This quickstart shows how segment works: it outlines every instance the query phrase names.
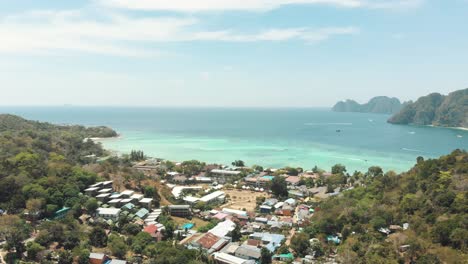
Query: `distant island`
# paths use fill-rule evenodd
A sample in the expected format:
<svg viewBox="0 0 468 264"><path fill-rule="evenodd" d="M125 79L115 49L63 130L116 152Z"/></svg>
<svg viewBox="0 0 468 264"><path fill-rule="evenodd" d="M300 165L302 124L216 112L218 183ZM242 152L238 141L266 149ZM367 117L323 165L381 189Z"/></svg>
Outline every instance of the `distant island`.
<svg viewBox="0 0 468 264"><path fill-rule="evenodd" d="M468 128L468 88L461 90L455 91L446 96L438 93L432 93L426 96L420 97L416 102L412 102L406 105L397 113L388 120L389 123L396 124L435 125L433 126L456 127Z"/></svg>
<svg viewBox="0 0 468 264"><path fill-rule="evenodd" d="M367 103L363 104L359 104L358 102L349 99L345 101L341 101L337 103L333 106L332 111L339 112L351 112L370 113L391 114L396 113L401 110L403 105L400 100L394 97L391 98L386 96L378 96L373 98Z"/></svg>

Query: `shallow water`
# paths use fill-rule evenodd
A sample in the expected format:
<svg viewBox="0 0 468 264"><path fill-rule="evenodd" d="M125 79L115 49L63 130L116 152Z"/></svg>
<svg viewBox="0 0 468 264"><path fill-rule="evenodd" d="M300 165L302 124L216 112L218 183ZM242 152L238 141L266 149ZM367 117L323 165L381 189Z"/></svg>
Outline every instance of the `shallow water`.
<svg viewBox="0 0 468 264"><path fill-rule="evenodd" d="M457 148L468 148L468 131L446 128L393 125L386 123L387 115L359 113L338 113L323 109L310 108L302 109L233 109L211 108L138 108L86 107L1 107L0 112L17 114L29 119L69 124L98 125L107 125L117 130L121 137L117 139L107 139L102 141L105 147L116 151L125 152L135 149L142 150L148 155L180 161L191 159L228 164L237 159L242 159L249 165L257 164L268 167L299 166L309 169L315 165L328 170L333 164L340 163L345 164L349 171L364 170L373 165L378 165L387 170L405 171L412 166L418 156L435 157L446 154Z"/></svg>

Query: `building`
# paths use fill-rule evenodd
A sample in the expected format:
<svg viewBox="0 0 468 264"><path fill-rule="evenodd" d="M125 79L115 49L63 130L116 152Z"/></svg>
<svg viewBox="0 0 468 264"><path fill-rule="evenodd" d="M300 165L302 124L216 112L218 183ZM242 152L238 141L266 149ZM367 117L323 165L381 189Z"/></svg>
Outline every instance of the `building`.
<svg viewBox="0 0 468 264"><path fill-rule="evenodd" d="M224 213L231 214L229 215L234 215L247 216L247 213L248 212L239 210L227 208L223 208L222 211Z"/></svg>
<svg viewBox="0 0 468 264"><path fill-rule="evenodd" d="M102 207L97 209L97 213L98 217L101 217L107 220L110 220L117 221L120 215L121 211L121 209L115 208L102 208Z"/></svg>
<svg viewBox="0 0 468 264"><path fill-rule="evenodd" d="M214 253L214 258L217 264L255 264L255 261L253 260L248 260L237 257L226 253L221 252L217 253Z"/></svg>
<svg viewBox="0 0 468 264"><path fill-rule="evenodd" d="M241 175L241 171L230 170L214 169L212 170L211 170L209 175L213 178L215 178L218 182L223 183L225 183L227 179L237 176Z"/></svg>
<svg viewBox="0 0 468 264"><path fill-rule="evenodd" d="M261 205L260 208L260 213L264 214L268 214L271 213L272 207L267 205Z"/></svg>
<svg viewBox="0 0 468 264"><path fill-rule="evenodd" d="M135 216L139 217L140 219L144 219L149 213L148 209L144 208L141 208L136 214L135 212Z"/></svg>
<svg viewBox="0 0 468 264"><path fill-rule="evenodd" d="M110 199L108 198L112 195L109 193L102 193L96 196L96 198L97 200L103 202L101 203L105 203Z"/></svg>
<svg viewBox="0 0 468 264"><path fill-rule="evenodd" d="M256 232L256 233L251 234L248 239L261 240L263 245L263 246L267 248L270 252L275 252L276 248L280 247L282 242L285 238L285 236L281 234L261 233Z"/></svg>
<svg viewBox="0 0 468 264"><path fill-rule="evenodd" d="M85 194L92 197L96 195L99 189L99 187L91 187L86 189L85 190Z"/></svg>
<svg viewBox="0 0 468 264"><path fill-rule="evenodd" d="M140 200L139 203L141 206L147 208L145 209L151 210L152 204L153 199L151 198L144 198Z"/></svg>
<svg viewBox="0 0 468 264"><path fill-rule="evenodd" d="M90 253L89 259L89 263L92 264L103 264L109 260L109 259L105 254L99 253Z"/></svg>
<svg viewBox="0 0 468 264"><path fill-rule="evenodd" d="M170 215L175 216L185 217L191 215L191 212L190 205L169 205L168 207Z"/></svg>
<svg viewBox="0 0 468 264"><path fill-rule="evenodd" d="M112 260L107 264L127 264L127 261L123 260L114 259Z"/></svg>
<svg viewBox="0 0 468 264"><path fill-rule="evenodd" d="M261 249L257 247L248 245L240 245L235 252L235 256L241 258L248 260L256 260L260 259L261 255Z"/></svg>
<svg viewBox="0 0 468 264"><path fill-rule="evenodd" d="M230 220L225 220L225 221L218 223L215 227L208 231L208 232L213 234L219 237L224 237L235 228L236 224Z"/></svg>
<svg viewBox="0 0 468 264"><path fill-rule="evenodd" d="M54 218L55 220L59 219L63 219L70 210L70 208L68 207L63 207L63 208L59 210L54 213Z"/></svg>
<svg viewBox="0 0 468 264"><path fill-rule="evenodd" d="M285 179L285 180L288 185L296 186L298 185L300 181L300 177L296 176L290 176Z"/></svg>
<svg viewBox="0 0 468 264"><path fill-rule="evenodd" d="M225 197L225 193L222 191L216 191L214 192L204 196L201 198L199 200L206 203L215 202L215 201L224 202Z"/></svg>
<svg viewBox="0 0 468 264"><path fill-rule="evenodd" d="M135 192L131 190L126 190L122 192L121 191L121 195L126 198L130 198Z"/></svg>
<svg viewBox="0 0 468 264"><path fill-rule="evenodd" d="M144 196L143 194L132 194L134 195L130 196L130 200L131 198L133 202L138 202L145 197Z"/></svg>

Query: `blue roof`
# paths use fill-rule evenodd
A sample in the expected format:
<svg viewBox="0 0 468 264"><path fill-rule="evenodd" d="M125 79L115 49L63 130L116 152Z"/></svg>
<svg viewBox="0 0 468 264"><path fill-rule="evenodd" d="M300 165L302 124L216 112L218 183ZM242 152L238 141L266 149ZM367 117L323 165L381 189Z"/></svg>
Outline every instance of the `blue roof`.
<svg viewBox="0 0 468 264"><path fill-rule="evenodd" d="M145 208L143 208L139 210L135 215L140 218L144 218L148 213L149 215L149 211Z"/></svg>
<svg viewBox="0 0 468 264"><path fill-rule="evenodd" d="M271 252L274 252L281 244L281 243L285 238L285 236L281 234L262 233L256 232L257 233L253 233L252 236L261 238L261 240L268 243L268 244L264 246Z"/></svg>
<svg viewBox="0 0 468 264"><path fill-rule="evenodd" d="M121 207L124 208L129 209L130 210L134 208L136 206L132 203L128 203L123 206Z"/></svg>
<svg viewBox="0 0 468 264"><path fill-rule="evenodd" d="M262 178L269 179L269 180L273 180L274 176L266 175L264 176L262 176Z"/></svg>

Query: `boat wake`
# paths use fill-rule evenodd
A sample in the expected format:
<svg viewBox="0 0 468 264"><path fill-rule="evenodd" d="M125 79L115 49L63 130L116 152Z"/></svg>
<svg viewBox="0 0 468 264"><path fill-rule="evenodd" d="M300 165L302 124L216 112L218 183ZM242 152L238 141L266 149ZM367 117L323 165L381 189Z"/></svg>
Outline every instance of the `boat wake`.
<svg viewBox="0 0 468 264"><path fill-rule="evenodd" d="M403 148L401 149L405 151L416 152L423 152L425 151L414 149L407 148Z"/></svg>

